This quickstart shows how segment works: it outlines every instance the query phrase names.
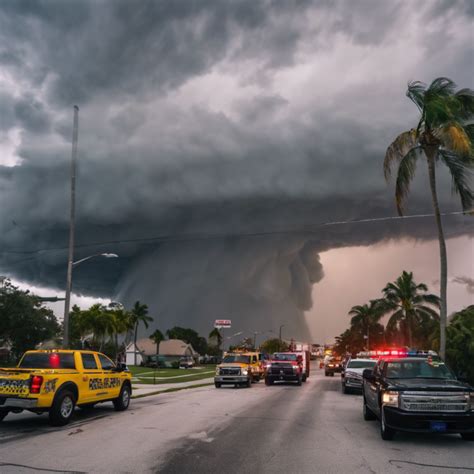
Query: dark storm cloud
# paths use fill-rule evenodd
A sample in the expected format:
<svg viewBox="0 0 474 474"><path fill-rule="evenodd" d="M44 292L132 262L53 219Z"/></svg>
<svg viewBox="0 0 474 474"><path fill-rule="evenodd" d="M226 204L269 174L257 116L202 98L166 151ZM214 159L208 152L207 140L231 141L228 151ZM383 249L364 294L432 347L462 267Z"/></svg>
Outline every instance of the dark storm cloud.
<svg viewBox="0 0 474 474"><path fill-rule="evenodd" d="M168 310L184 292L203 295L219 282L219 303L248 298L247 309L257 300L280 304L296 317L311 306L311 286L324 275L315 252L346 245L368 245L389 237L434 238L433 221L317 227L325 222L394 215L393 186L384 183L381 166L385 147L399 132L416 124L416 110L403 95L408 79L430 80L439 75L471 80L468 2L421 2L414 12L411 2L269 1L236 1L176 1L172 2L88 1L1 2L0 9L0 134L21 162L15 168L0 167L0 239L2 272L45 286L62 287L68 230L68 181L73 102L80 106L77 230L77 258L97 252L117 252L121 259L92 261L75 272L75 289L90 294L112 295L117 287L125 299L134 299L130 275L144 275L163 284L160 296ZM426 176L421 163L408 204L408 212L430 212ZM447 236L473 231L467 217L446 218ZM450 199L448 175L439 173L443 210L458 210L456 202ZM161 268L180 261L173 273L184 287L175 289ZM216 276L198 282L210 261ZM179 302L182 316L192 310L192 300ZM159 235L161 240L126 242ZM203 315L212 304L210 299L200 309ZM262 302L257 314L269 312ZM251 233L258 233L258 243L252 243ZM146 255L153 255L153 266L148 265ZM247 275L253 289L243 284Z"/></svg>

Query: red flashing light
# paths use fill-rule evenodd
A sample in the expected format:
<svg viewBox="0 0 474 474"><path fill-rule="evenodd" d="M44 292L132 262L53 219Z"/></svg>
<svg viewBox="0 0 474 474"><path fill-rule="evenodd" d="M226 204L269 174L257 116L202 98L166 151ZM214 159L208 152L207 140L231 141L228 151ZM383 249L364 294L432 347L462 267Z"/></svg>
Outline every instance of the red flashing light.
<svg viewBox="0 0 474 474"><path fill-rule="evenodd" d="M31 377L30 382L30 393L36 394L40 394L41 386L43 382L43 377L41 376L36 376L36 375Z"/></svg>
<svg viewBox="0 0 474 474"><path fill-rule="evenodd" d="M50 367L53 369L59 368L60 366L60 357L58 353L51 353L49 357Z"/></svg>

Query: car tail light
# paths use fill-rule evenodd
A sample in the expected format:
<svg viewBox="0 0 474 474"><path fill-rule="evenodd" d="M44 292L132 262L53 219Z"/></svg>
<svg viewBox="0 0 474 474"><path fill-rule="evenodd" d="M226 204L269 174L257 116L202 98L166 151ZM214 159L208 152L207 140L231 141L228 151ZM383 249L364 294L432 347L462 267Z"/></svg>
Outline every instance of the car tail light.
<svg viewBox="0 0 474 474"><path fill-rule="evenodd" d="M40 394L41 386L43 382L43 377L41 376L36 376L36 375L31 377L30 382L30 393L36 394Z"/></svg>

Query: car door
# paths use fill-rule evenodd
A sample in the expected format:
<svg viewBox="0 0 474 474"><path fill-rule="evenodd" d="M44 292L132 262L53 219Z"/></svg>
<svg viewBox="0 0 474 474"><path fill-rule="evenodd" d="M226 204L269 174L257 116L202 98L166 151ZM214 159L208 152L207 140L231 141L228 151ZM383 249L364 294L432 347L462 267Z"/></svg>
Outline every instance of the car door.
<svg viewBox="0 0 474 474"><path fill-rule="evenodd" d="M102 379L102 371L99 367L98 360L93 352L82 352L80 353L83 369L83 375L80 384L80 396L78 402L81 403L90 403L99 399L98 394Z"/></svg>
<svg viewBox="0 0 474 474"><path fill-rule="evenodd" d="M100 363L100 367L102 370L103 386L103 390L100 396L106 399L118 398L121 386L121 376L117 373L115 364L106 356L102 354L98 353L97 355Z"/></svg>
<svg viewBox="0 0 474 474"><path fill-rule="evenodd" d="M364 379L364 391L366 399L366 402L372 411L377 412L378 408L377 397L378 399L377 385L379 377L379 365L377 364L374 368L373 373L373 377L370 379Z"/></svg>

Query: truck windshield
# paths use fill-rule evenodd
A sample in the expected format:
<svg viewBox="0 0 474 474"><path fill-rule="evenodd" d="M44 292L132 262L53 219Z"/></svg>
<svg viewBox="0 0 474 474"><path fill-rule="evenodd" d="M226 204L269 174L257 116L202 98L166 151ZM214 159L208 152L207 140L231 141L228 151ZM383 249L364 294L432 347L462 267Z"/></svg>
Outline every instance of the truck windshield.
<svg viewBox="0 0 474 474"><path fill-rule="evenodd" d="M51 353L26 353L21 360L18 366L20 368L47 369L75 369L74 354L72 353L60 353L55 352Z"/></svg>
<svg viewBox="0 0 474 474"><path fill-rule="evenodd" d="M289 354L275 353L273 356L273 360L280 361L296 361L297 359L297 355L295 354Z"/></svg>
<svg viewBox="0 0 474 474"><path fill-rule="evenodd" d="M425 359L419 360L412 359L414 360L394 361L388 362L385 369L386 377L389 378L402 378L406 379L411 378L422 378L445 379L454 379L455 377L449 368L440 360L433 360Z"/></svg>
<svg viewBox="0 0 474 474"><path fill-rule="evenodd" d="M370 368L375 366L376 362L375 360L366 361L358 360L352 360L348 363L347 368L358 368L356 369L363 368Z"/></svg>
<svg viewBox="0 0 474 474"><path fill-rule="evenodd" d="M224 363L246 363L246 364L250 363L250 356L240 355L226 355L223 360Z"/></svg>

